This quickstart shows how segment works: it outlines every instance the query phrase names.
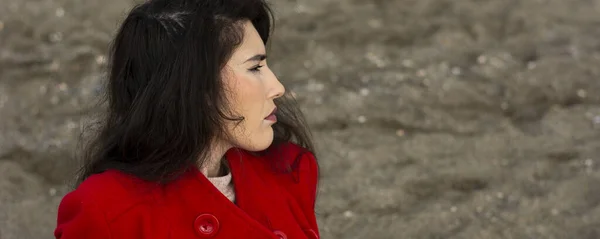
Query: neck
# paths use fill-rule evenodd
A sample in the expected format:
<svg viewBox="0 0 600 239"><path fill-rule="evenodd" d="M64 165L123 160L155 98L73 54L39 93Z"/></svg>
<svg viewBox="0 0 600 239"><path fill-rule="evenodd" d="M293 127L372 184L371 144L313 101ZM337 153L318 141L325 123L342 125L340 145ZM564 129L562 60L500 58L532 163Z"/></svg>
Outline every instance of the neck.
<svg viewBox="0 0 600 239"><path fill-rule="evenodd" d="M217 144L216 147L213 147L206 156L207 156L202 165L198 165L200 170L206 177L213 177L222 176L220 175L222 164L222 162L225 158L225 154L231 147L221 144Z"/></svg>

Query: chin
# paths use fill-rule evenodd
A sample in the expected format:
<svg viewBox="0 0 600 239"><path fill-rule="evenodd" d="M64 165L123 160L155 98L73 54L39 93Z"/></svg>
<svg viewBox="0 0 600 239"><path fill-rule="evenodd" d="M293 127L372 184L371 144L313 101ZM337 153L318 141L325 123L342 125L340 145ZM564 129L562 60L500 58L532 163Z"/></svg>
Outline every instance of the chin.
<svg viewBox="0 0 600 239"><path fill-rule="evenodd" d="M251 137L254 138L249 142L245 142L247 143L237 146L245 150L253 152L257 152L262 151L268 148L272 144L273 140L273 131L271 130L270 132L260 136Z"/></svg>
<svg viewBox="0 0 600 239"><path fill-rule="evenodd" d="M256 143L252 145L240 145L239 147L245 150L253 152L258 152L262 151L266 149L271 145L272 141L272 140L267 143Z"/></svg>

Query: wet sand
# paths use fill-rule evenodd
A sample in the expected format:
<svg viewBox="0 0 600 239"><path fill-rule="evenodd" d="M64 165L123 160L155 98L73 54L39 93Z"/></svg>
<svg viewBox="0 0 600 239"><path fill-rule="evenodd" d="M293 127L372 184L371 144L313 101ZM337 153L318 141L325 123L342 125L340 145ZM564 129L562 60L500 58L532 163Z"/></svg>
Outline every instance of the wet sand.
<svg viewBox="0 0 600 239"><path fill-rule="evenodd" d="M288 0L275 4L278 21L270 52L270 65L289 90L295 92L304 108L318 143L322 174L317 210L323 238L438 238L591 239L600 238L600 30L600 0L486 0L372 0ZM55 223L56 206L68 188L64 186L76 167L72 158L82 121L98 110L86 107L94 102L103 78L107 45L119 21L130 5L129 1L21 0L0 0L0 239L51 238Z"/></svg>

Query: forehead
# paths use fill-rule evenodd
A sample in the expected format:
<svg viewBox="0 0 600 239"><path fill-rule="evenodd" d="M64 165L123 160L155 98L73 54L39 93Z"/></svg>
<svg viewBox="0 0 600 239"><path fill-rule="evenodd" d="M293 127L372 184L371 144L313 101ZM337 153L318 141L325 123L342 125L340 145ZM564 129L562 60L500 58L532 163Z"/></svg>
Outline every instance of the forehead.
<svg viewBox="0 0 600 239"><path fill-rule="evenodd" d="M231 57L240 63L242 63L252 56L259 54L265 54L265 48L264 43L262 39L257 31L250 21L246 21L243 25L243 32L244 34L242 43L239 45Z"/></svg>

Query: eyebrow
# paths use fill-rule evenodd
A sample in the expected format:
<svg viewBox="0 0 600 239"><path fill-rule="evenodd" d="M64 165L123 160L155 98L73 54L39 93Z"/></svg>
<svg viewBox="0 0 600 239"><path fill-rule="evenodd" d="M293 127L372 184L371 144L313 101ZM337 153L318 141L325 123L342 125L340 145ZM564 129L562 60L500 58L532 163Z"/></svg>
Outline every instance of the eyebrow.
<svg viewBox="0 0 600 239"><path fill-rule="evenodd" d="M266 59L268 57L264 54L258 54L256 55L255 55L246 60L244 63L251 61L262 61Z"/></svg>

